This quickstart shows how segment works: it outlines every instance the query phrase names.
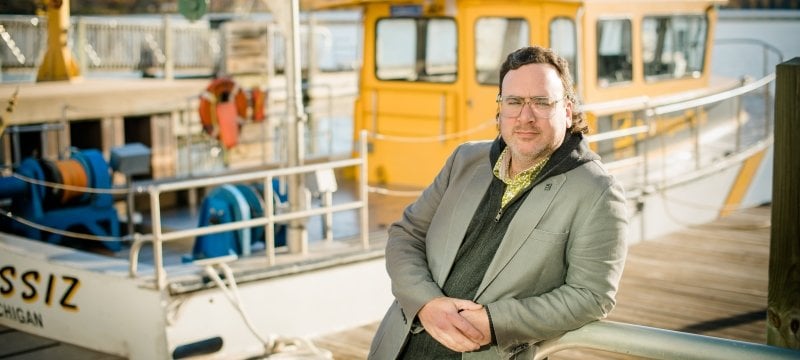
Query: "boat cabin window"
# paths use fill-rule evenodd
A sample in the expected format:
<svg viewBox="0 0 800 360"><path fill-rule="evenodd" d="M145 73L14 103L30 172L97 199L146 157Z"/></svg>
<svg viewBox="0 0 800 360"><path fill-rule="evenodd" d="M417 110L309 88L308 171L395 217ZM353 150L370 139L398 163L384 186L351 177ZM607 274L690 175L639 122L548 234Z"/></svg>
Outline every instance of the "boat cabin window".
<svg viewBox="0 0 800 360"><path fill-rule="evenodd" d="M707 22L704 16L695 15L691 16L657 16L645 17L642 24L642 40L644 73L647 80L669 79L687 77L699 77L703 69L707 31Z"/></svg>
<svg viewBox="0 0 800 360"><path fill-rule="evenodd" d="M607 87L613 84L623 82L627 82L632 80L632 58L631 21L627 19L608 19L597 21L597 67L598 85L601 87Z"/></svg>
<svg viewBox="0 0 800 360"><path fill-rule="evenodd" d="M391 80L448 83L456 81L457 59L457 35L455 21L450 18L386 18L378 21L376 32L376 77L381 80Z"/></svg>
<svg viewBox="0 0 800 360"><path fill-rule="evenodd" d="M559 55L568 61L569 69L576 86L577 81L580 77L576 71L577 55L577 46L576 27L573 19L562 17L551 20L549 28L550 40L550 47Z"/></svg>
<svg viewBox="0 0 800 360"><path fill-rule="evenodd" d="M529 44L529 27L526 19L516 18L490 17L478 18L475 27L475 60L476 78L479 83L485 85L499 85L499 69L506 56L513 51Z"/></svg>

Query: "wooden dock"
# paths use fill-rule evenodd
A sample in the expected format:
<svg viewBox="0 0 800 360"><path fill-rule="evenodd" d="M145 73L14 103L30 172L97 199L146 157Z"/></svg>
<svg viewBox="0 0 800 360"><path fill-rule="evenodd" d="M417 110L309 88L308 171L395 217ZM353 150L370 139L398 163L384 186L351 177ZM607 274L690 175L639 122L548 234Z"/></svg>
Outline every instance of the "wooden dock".
<svg viewBox="0 0 800 360"><path fill-rule="evenodd" d="M763 344L766 340L766 317L771 208L767 206L740 211L711 223L693 226L661 238L631 245L617 299L617 306L607 319L615 321ZM373 335L379 323L372 323L354 329L317 338L315 344L333 352L336 360L365 359ZM549 359L638 359L636 357L593 351L568 350L556 354Z"/></svg>

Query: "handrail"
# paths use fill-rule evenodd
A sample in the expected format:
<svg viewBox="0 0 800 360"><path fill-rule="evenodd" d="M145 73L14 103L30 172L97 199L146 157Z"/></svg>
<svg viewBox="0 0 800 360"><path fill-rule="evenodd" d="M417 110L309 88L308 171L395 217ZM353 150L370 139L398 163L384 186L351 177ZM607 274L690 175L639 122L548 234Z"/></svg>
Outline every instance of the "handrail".
<svg viewBox="0 0 800 360"><path fill-rule="evenodd" d="M763 54L762 75L763 76L769 73L769 69L767 59L767 51L772 52L778 59L776 64L782 63L784 58L783 52L778 48L770 43L760 39L752 38L724 38L715 40L715 46L723 45L754 45L761 46Z"/></svg>
<svg viewBox="0 0 800 360"><path fill-rule="evenodd" d="M614 130L586 136L586 140L591 143L614 139L618 138L646 133L650 132L650 126L646 125L641 125L622 129Z"/></svg>
<svg viewBox="0 0 800 360"><path fill-rule="evenodd" d="M656 107L651 109L653 115L660 115L706 105L717 102L748 93L765 85L771 82L775 79L775 73L771 73L758 80L730 90L688 101Z"/></svg>
<svg viewBox="0 0 800 360"><path fill-rule="evenodd" d="M156 284L159 289L166 288L166 272L163 261L163 243L169 241L195 236L210 234L261 226L267 226L267 248L266 255L269 266L274 264L274 250L271 245L273 238L272 225L283 222L349 210L360 210L361 228L361 246L365 249L369 248L367 220L367 186L366 155L362 154L357 158L349 159L320 164L307 165L290 168L282 168L248 173L229 175L203 179L196 179L150 185L144 190L140 188L136 191L148 193L150 197L152 229L151 234L135 234L129 257L129 276L137 277L138 259L142 244L148 241L153 243L153 250ZM267 204L265 214L260 217L221 224L211 225L200 228L163 232L160 211L160 194L164 192L182 190L233 183L237 183L260 180L265 181L265 196ZM274 177L347 167L359 166L359 186L361 190L356 200L336 205L328 203L319 208L307 209L279 214L275 214L271 203L272 194L271 181ZM361 149L366 149L366 131L362 131L360 141Z"/></svg>
<svg viewBox="0 0 800 360"><path fill-rule="evenodd" d="M209 186L215 186L230 183L252 181L262 179L268 176L276 177L304 173L315 172L313 171L361 165L361 160L357 158L348 159L316 164L305 165L289 168L281 168L229 175L225 175L207 178L187 180L150 185L147 189L138 191L145 192L156 191L160 192L181 190Z"/></svg>
<svg viewBox="0 0 800 360"><path fill-rule="evenodd" d="M603 320L590 323L578 329L568 332L557 338L546 340L539 344L534 359L541 360L561 350L577 348L584 348L664 360L680 359L685 360L748 360L752 359L769 360L800 359L800 351L772 346L675 331L631 324Z"/></svg>

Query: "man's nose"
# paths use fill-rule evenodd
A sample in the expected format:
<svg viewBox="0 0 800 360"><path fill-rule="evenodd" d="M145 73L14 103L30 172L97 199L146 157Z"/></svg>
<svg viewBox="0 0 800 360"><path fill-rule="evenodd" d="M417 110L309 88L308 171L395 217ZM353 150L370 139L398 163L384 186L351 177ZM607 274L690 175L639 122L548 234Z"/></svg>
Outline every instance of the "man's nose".
<svg viewBox="0 0 800 360"><path fill-rule="evenodd" d="M536 116L533 109L533 103L531 100L527 99L526 100L523 104L519 117L521 120L530 121L534 121L536 120Z"/></svg>

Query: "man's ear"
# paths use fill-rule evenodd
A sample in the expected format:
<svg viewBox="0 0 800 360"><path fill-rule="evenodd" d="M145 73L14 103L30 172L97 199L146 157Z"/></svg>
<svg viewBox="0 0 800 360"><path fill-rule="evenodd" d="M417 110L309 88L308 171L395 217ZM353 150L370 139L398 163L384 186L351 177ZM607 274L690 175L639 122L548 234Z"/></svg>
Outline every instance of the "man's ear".
<svg viewBox="0 0 800 360"><path fill-rule="evenodd" d="M570 129L573 125L573 116L572 118L573 112L573 104L571 101L567 100L565 103L566 121L566 127Z"/></svg>

